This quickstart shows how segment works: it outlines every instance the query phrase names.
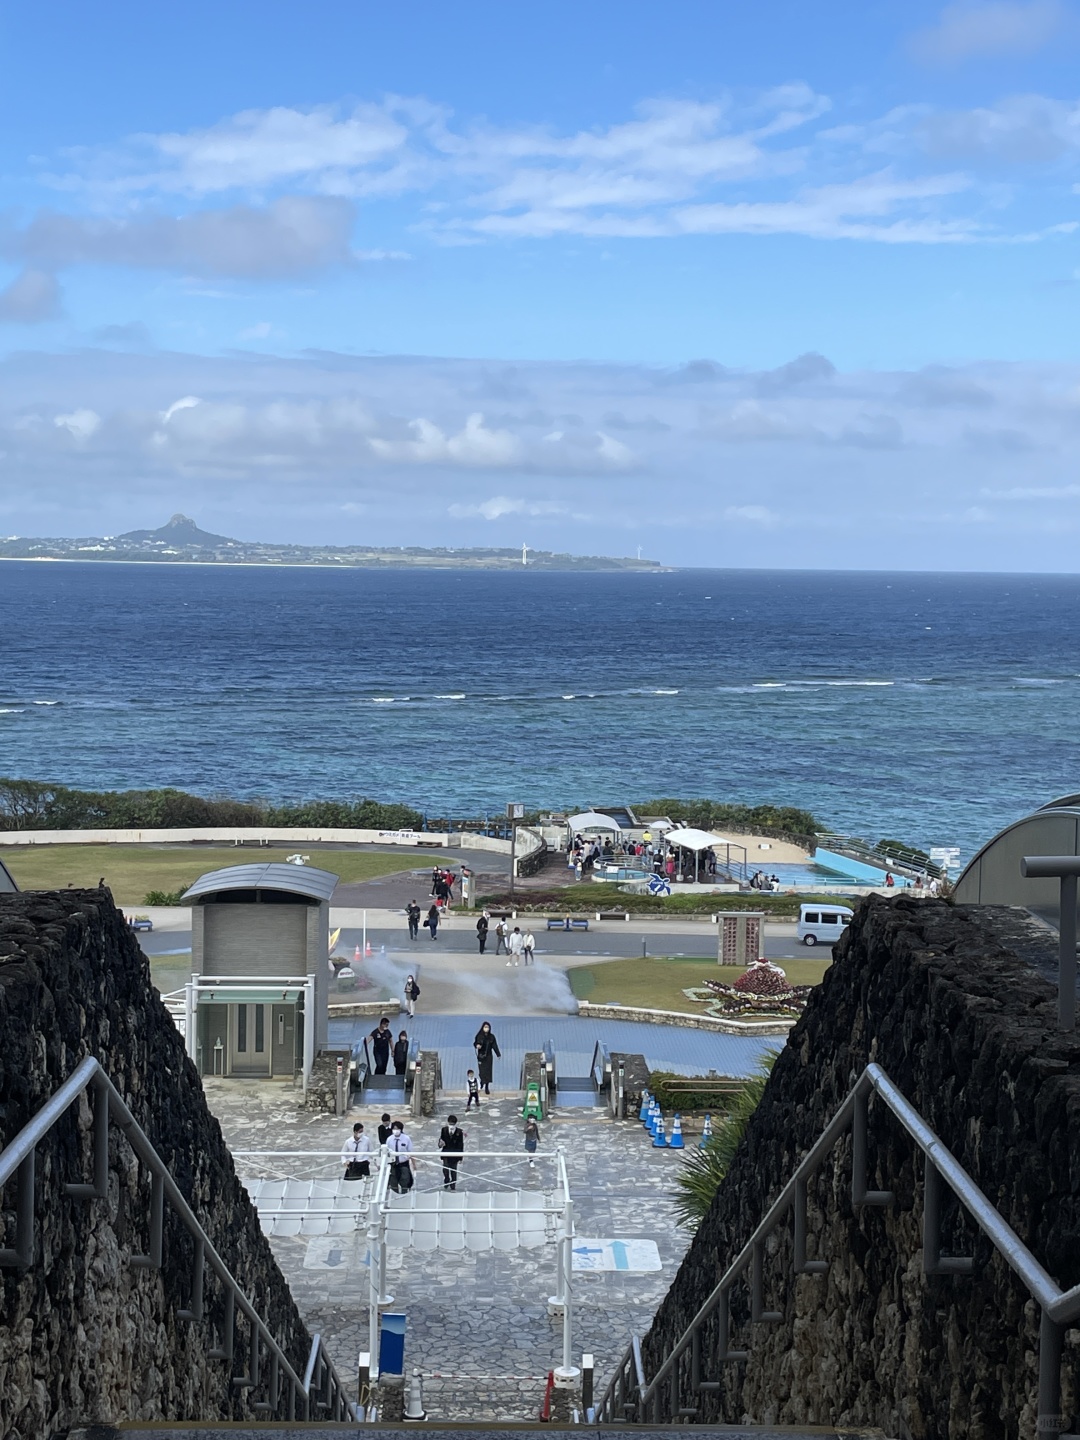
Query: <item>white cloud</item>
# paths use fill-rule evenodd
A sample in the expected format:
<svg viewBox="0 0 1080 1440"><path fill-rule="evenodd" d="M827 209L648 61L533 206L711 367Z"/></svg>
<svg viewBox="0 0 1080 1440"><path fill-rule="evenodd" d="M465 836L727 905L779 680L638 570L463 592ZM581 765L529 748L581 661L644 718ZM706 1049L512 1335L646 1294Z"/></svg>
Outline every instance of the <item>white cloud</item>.
<svg viewBox="0 0 1080 1440"><path fill-rule="evenodd" d="M68 414L60 414L54 417L53 425L66 431L74 438L78 440L87 440L100 428L101 422L100 417L91 409L80 409Z"/></svg>
<svg viewBox="0 0 1080 1440"><path fill-rule="evenodd" d="M910 42L913 53L924 62L950 64L973 58L1010 57L1032 53L1042 48L1061 29L1065 16L1060 0L1026 0L1025 4L1010 0L957 0L945 6L936 25L917 33Z"/></svg>
<svg viewBox="0 0 1080 1440"><path fill-rule="evenodd" d="M199 405L201 402L199 397L189 395L174 401L161 415L162 423L167 424L176 413Z"/></svg>
<svg viewBox="0 0 1080 1440"><path fill-rule="evenodd" d="M270 322L263 321L239 331L238 338L242 340L262 340L268 338L274 329Z"/></svg>
<svg viewBox="0 0 1080 1440"><path fill-rule="evenodd" d="M373 438L369 443L375 454L382 459L421 465L440 464L461 464L481 467L514 465L520 460L522 452L521 442L508 431L485 428L482 413L476 412L469 415L462 430L450 436L428 419L420 418L409 422L410 439Z"/></svg>
<svg viewBox="0 0 1080 1440"><path fill-rule="evenodd" d="M727 506L723 513L725 519L765 526L770 526L774 524L777 518L773 511L764 506L756 505Z"/></svg>
<svg viewBox="0 0 1080 1440"><path fill-rule="evenodd" d="M567 507L554 502L532 502L503 495L499 495L474 504L454 503L448 507L448 513L455 518L482 518L490 522L509 515L550 516L568 514Z"/></svg>

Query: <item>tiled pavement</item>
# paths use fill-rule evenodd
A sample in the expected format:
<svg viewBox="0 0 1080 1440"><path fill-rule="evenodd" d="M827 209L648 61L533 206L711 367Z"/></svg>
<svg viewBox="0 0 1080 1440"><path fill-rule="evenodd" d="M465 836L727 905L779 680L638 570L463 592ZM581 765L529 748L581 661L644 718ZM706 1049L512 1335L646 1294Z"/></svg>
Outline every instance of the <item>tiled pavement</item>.
<svg viewBox="0 0 1080 1440"><path fill-rule="evenodd" d="M561 1359L561 1320L548 1314L547 1298L555 1289L555 1250L550 1245L541 1249L483 1253L398 1250L388 1254L389 1287L407 1318L406 1367L424 1372L426 1405L431 1418L489 1420L534 1418L542 1400L544 1374ZM591 1351L596 1357L598 1394L634 1333L644 1332L690 1240L674 1223L670 1184L680 1161L678 1152L656 1150L637 1122L611 1122L600 1111L556 1110L543 1127L542 1150L561 1146L565 1153L578 1237L653 1239L664 1266L659 1273L576 1273L574 1277L574 1356ZM366 1244L346 1238L333 1268L320 1263L319 1240L274 1237L271 1244L310 1329L321 1331L342 1376L354 1374L358 1351L368 1346ZM355 1118L377 1125L378 1111L353 1111L345 1121L299 1110L293 1088L270 1083L207 1080L207 1095L232 1150L338 1151ZM495 1094L480 1113L464 1116L462 1105L442 1102L438 1118L407 1123L417 1150L434 1150L438 1130L452 1108L462 1118L469 1150L522 1151L518 1094ZM339 1173L334 1161L274 1161L236 1156L242 1177L290 1173L300 1176ZM531 1182L522 1157L521 1176L525 1187ZM425 1189L436 1177L433 1173L422 1176Z"/></svg>

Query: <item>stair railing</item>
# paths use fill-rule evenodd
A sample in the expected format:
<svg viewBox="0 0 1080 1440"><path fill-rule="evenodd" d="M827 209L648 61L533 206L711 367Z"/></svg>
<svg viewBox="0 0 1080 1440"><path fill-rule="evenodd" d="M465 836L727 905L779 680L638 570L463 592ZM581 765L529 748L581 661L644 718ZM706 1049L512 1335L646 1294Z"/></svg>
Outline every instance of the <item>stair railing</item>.
<svg viewBox="0 0 1080 1440"><path fill-rule="evenodd" d="M807 1258L808 1185L838 1142L850 1129L852 1136L852 1207L893 1205L894 1192L867 1189L868 1102L872 1095L882 1101L924 1156L923 1273L969 1275L974 1268L974 1257L942 1255L941 1228L943 1189L950 1189L970 1218L1018 1277L1041 1309L1038 1349L1038 1435L1060 1436L1067 1422L1061 1414L1061 1366L1065 1331L1080 1318L1080 1285L1062 1290L879 1065L869 1064L840 1107L650 1380L644 1379L638 1338L629 1346L595 1411L599 1423L660 1423L663 1410L671 1421L693 1417L697 1406L681 1404L687 1378L691 1395L721 1389L721 1380L703 1378L703 1331L706 1323L716 1323L715 1359L727 1363L748 1360L749 1351L731 1346L730 1296L737 1281L749 1287L751 1322L779 1323L783 1313L765 1308L764 1264L766 1239L792 1214L794 1274L826 1274L829 1261ZM680 1361L689 1352L689 1377Z"/></svg>
<svg viewBox="0 0 1080 1440"><path fill-rule="evenodd" d="M87 1091L93 1096L93 1181L75 1182L64 1185L65 1194L87 1200L106 1200L109 1187L109 1132L112 1125L120 1129L138 1160L151 1176L148 1252L127 1257L134 1268L161 1270L166 1200L192 1238L193 1254L189 1305L176 1313L182 1321L205 1321L205 1277L207 1268L217 1277L225 1296L219 1344L207 1351L208 1358L231 1364L238 1310L249 1322L249 1355L246 1373L230 1377L234 1391L261 1390L265 1398L252 1402L252 1410L261 1415L276 1414L286 1389L286 1419L352 1421L356 1415L319 1334L313 1336L304 1375L298 1375L284 1350L221 1257L163 1161L99 1062L90 1056L82 1061L65 1083L0 1152L0 1193L16 1177L14 1246L0 1249L0 1267L26 1271L35 1265L36 1148Z"/></svg>

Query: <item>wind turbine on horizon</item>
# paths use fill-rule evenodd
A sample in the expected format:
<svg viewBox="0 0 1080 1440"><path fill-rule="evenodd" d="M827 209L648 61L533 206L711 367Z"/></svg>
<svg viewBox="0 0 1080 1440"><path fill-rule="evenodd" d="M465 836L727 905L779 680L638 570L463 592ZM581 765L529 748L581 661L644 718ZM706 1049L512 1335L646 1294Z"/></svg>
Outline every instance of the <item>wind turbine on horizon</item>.
<svg viewBox="0 0 1080 1440"><path fill-rule="evenodd" d="M522 565L527 567L527 555L529 547L523 542L522 549Z"/></svg>

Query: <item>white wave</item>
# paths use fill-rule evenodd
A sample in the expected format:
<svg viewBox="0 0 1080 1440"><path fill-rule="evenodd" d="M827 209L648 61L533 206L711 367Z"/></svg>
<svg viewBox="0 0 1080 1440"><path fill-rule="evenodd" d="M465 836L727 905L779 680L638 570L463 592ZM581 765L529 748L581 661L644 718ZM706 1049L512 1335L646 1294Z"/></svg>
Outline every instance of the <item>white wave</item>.
<svg viewBox="0 0 1080 1440"><path fill-rule="evenodd" d="M36 700L31 703L37 706L42 706L51 707L60 705L62 703L57 700Z"/></svg>
<svg viewBox="0 0 1080 1440"><path fill-rule="evenodd" d="M650 692L654 695L677 695L681 692L677 689L672 689L658 688Z"/></svg>
<svg viewBox="0 0 1080 1440"><path fill-rule="evenodd" d="M395 703L396 697L389 696L391 697L379 696L381 697L372 697L371 703L378 704L390 704Z"/></svg>
<svg viewBox="0 0 1080 1440"><path fill-rule="evenodd" d="M564 700L569 701L576 699L576 695L571 693L572 694L564 694L560 697Z"/></svg>
<svg viewBox="0 0 1080 1440"><path fill-rule="evenodd" d="M12 714L23 713L23 707L0 707L0 714Z"/></svg>
<svg viewBox="0 0 1080 1440"><path fill-rule="evenodd" d="M1047 687L1066 683L1064 679L1060 678L1016 677L1013 682L1018 685L1034 687Z"/></svg>
<svg viewBox="0 0 1080 1440"><path fill-rule="evenodd" d="M754 684L753 689L784 689L788 688L787 682L759 682Z"/></svg>
<svg viewBox="0 0 1080 1440"><path fill-rule="evenodd" d="M436 699L458 701L466 699L466 692L437 694L433 697Z"/></svg>

